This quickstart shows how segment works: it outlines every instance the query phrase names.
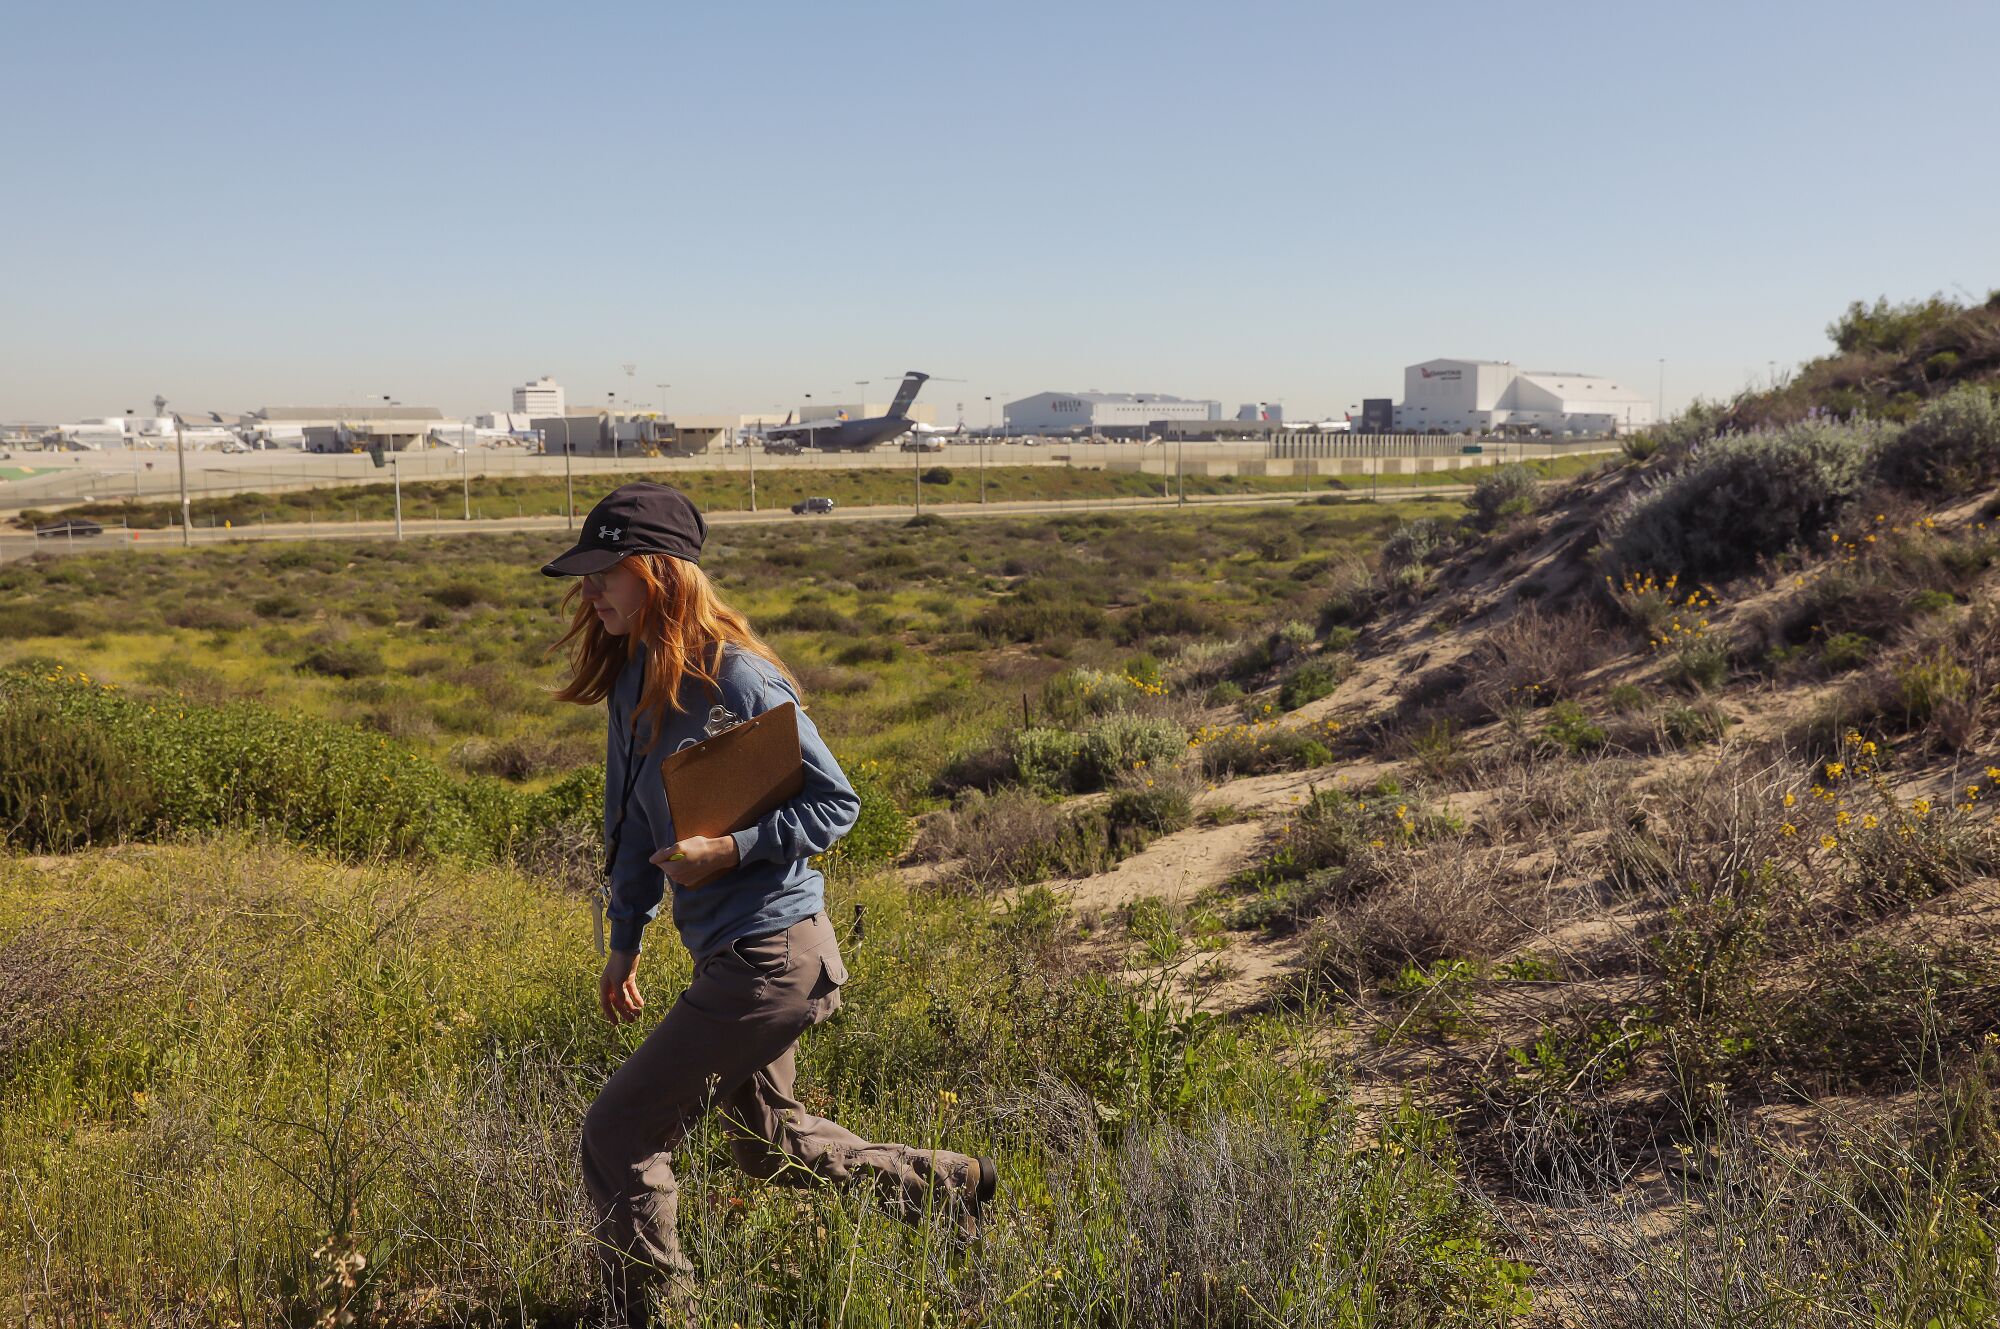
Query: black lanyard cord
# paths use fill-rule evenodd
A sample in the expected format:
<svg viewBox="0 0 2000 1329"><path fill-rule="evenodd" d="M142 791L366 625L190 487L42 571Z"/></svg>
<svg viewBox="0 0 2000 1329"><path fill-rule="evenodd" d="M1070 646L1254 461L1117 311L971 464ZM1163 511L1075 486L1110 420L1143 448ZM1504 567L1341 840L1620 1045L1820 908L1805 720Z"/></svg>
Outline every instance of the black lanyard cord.
<svg viewBox="0 0 2000 1329"><path fill-rule="evenodd" d="M627 726L624 751L624 782L611 828L604 865L604 876L608 887L622 839L623 828L631 797L635 789L643 763L643 754L634 760L637 716L635 712Z"/></svg>

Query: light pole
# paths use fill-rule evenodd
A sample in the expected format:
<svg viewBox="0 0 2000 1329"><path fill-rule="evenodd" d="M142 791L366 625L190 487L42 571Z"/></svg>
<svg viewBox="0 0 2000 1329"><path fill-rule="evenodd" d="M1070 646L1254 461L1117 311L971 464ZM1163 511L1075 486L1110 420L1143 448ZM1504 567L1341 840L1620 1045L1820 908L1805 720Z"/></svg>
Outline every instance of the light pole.
<svg viewBox="0 0 2000 1329"><path fill-rule="evenodd" d="M179 414L173 414L176 439L176 448L179 477L179 493L184 547L191 546L190 507L186 481L184 445L184 424ZM164 398L155 398L163 410L165 403Z"/></svg>
<svg viewBox="0 0 2000 1329"><path fill-rule="evenodd" d="M993 428L993 417L992 396L987 394L984 398L987 404L989 419L987 431L980 437L979 448L980 500L983 505L987 501L986 492L986 452Z"/></svg>
<svg viewBox="0 0 2000 1329"><path fill-rule="evenodd" d="M402 507L400 493L400 454L392 449L388 455L392 470L394 498L395 538L400 542L403 538Z"/></svg>
<svg viewBox="0 0 2000 1329"><path fill-rule="evenodd" d="M1658 359L1659 370L1658 393L1656 400L1656 424L1664 423L1664 356Z"/></svg>
<svg viewBox="0 0 2000 1329"><path fill-rule="evenodd" d="M867 379L854 381L861 390L861 399L858 405L859 412L855 418L865 418L867 410L866 395Z"/></svg>
<svg viewBox="0 0 2000 1329"><path fill-rule="evenodd" d="M461 439L460 448L464 503L464 519L470 521L469 486L469 452L464 421L461 420Z"/></svg>
<svg viewBox="0 0 2000 1329"><path fill-rule="evenodd" d="M572 455L573 451L570 436L569 416L566 409L563 418L566 495L567 528L573 530L575 526Z"/></svg>
<svg viewBox="0 0 2000 1329"><path fill-rule="evenodd" d="M654 386L661 392L661 400L660 412L663 422L667 416L665 392L673 385L666 383L659 383Z"/></svg>
<svg viewBox="0 0 2000 1329"><path fill-rule="evenodd" d="M619 445L615 407L615 390L607 393L607 403L606 420L610 430L611 439L613 450L614 470L619 460Z"/></svg>

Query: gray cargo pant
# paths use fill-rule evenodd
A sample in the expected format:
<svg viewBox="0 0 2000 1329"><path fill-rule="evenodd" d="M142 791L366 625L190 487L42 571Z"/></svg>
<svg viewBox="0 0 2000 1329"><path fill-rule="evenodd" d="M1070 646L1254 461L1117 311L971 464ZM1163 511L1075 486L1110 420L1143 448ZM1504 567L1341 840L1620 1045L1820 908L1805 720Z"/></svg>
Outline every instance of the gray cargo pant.
<svg viewBox="0 0 2000 1329"><path fill-rule="evenodd" d="M796 1041L807 1028L828 1018L840 1005L839 985L847 979L830 922L823 912L782 932L739 940L697 963L689 987L636 1051L614 1071L584 1117L581 1146L582 1172L597 1216L596 1249L614 1286L630 1286L690 1271L676 1235L677 1190L670 1154L704 1112L717 1107L725 1113L735 1163L750 1175L786 1184L868 1180L897 1216L914 1221L929 1205L950 1206L978 1185L978 1162L965 1155L866 1141L831 1121L807 1114L793 1097Z"/></svg>

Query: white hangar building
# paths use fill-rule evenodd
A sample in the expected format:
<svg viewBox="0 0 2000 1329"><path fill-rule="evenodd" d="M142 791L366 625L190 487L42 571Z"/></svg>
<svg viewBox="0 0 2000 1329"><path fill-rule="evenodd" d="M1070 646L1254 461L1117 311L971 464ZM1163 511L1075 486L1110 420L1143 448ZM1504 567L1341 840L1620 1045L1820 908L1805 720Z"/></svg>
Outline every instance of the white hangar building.
<svg viewBox="0 0 2000 1329"><path fill-rule="evenodd" d="M1213 421L1221 419L1222 403L1214 400L1191 400L1168 394L1150 393L1110 393L1090 392L1044 392L1004 404L1007 432L1020 434L1099 433L1108 429L1139 430L1155 421Z"/></svg>
<svg viewBox="0 0 2000 1329"><path fill-rule="evenodd" d="M1394 408L1395 432L1482 432L1507 428L1538 428L1552 433L1617 434L1645 428L1655 423L1655 403L1652 397L1601 376L1564 371L1534 372L1517 370L1510 362L1438 359L1406 367L1404 400Z"/></svg>

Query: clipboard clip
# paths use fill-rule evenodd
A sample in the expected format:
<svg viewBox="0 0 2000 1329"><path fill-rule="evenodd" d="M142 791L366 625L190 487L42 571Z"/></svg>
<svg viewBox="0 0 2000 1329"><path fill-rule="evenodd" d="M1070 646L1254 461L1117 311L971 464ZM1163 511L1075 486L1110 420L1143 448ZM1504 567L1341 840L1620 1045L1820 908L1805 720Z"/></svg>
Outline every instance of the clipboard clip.
<svg viewBox="0 0 2000 1329"><path fill-rule="evenodd" d="M677 752L708 738L713 738L741 724L745 721L721 703L710 707L703 729L703 739L691 737L682 740L676 747Z"/></svg>

